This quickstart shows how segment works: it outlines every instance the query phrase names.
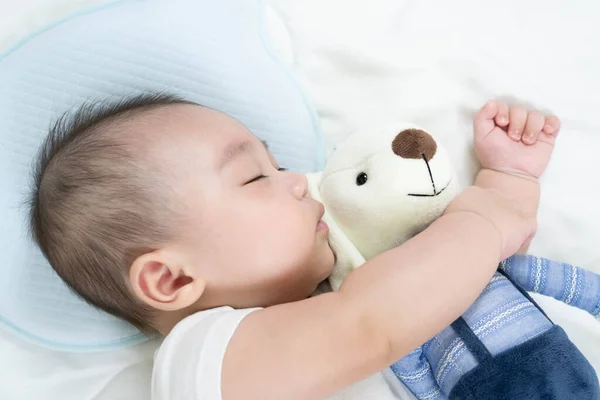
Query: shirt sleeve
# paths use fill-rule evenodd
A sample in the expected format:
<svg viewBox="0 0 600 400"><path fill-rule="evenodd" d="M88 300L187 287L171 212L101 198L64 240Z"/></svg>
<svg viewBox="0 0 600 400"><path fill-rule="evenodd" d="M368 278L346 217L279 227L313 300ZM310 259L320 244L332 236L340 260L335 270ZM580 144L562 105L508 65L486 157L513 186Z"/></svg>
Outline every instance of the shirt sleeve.
<svg viewBox="0 0 600 400"><path fill-rule="evenodd" d="M243 318L259 308L234 310L230 307L221 307L194 314L186 318L176 325L166 338L158 350L155 357L152 381L152 400L173 400L177 399L196 400L221 400L221 378L223 359L230 340Z"/></svg>
<svg viewBox="0 0 600 400"><path fill-rule="evenodd" d="M528 255L516 255L502 262L500 266L507 274L527 291L533 292L552 297L567 304L584 310L596 317L600 314L600 275L576 266Z"/></svg>

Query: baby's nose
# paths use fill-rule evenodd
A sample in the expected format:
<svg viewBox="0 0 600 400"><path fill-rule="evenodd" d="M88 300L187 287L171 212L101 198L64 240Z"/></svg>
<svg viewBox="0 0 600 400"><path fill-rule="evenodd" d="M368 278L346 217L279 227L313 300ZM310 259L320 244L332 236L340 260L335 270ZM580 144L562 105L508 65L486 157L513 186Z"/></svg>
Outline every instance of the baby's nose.
<svg viewBox="0 0 600 400"><path fill-rule="evenodd" d="M308 193L308 180L304 174L296 173L291 173L290 175L292 178L291 183L291 187L292 193L296 198L301 199L305 197Z"/></svg>
<svg viewBox="0 0 600 400"><path fill-rule="evenodd" d="M425 158L428 162L433 158L437 150L437 145L434 139L425 131L418 129L406 129L397 134L392 143L392 149L395 154L403 158L412 159L420 159Z"/></svg>

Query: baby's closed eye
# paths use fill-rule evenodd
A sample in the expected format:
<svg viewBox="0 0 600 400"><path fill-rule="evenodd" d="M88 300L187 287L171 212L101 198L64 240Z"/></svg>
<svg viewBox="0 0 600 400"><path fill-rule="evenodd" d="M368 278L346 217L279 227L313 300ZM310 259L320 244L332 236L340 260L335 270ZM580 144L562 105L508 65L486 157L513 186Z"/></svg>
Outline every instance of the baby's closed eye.
<svg viewBox="0 0 600 400"><path fill-rule="evenodd" d="M260 174L251 179L245 183L244 182L244 186L252 183L269 177L269 176L262 174ZM280 167L276 169L279 171L282 172L288 170L285 168Z"/></svg>

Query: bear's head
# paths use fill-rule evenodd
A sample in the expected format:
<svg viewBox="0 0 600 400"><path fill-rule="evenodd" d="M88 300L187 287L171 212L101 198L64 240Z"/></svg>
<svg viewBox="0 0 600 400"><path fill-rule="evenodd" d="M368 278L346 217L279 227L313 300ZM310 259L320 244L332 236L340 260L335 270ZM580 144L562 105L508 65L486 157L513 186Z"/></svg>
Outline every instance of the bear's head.
<svg viewBox="0 0 600 400"><path fill-rule="evenodd" d="M405 123L395 123L376 130L355 133L337 147L319 178L318 189L320 198L330 216L363 256L368 259L384 251L403 243L419 232L441 215L457 192L449 155L430 134L416 125Z"/></svg>

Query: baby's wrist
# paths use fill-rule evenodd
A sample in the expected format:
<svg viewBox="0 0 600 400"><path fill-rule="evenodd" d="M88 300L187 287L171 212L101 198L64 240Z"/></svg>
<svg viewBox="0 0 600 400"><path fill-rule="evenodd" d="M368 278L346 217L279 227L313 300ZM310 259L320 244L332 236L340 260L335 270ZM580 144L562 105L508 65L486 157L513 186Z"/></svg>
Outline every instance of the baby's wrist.
<svg viewBox="0 0 600 400"><path fill-rule="evenodd" d="M502 209L498 210L494 200L503 197L503 196L492 189L485 189L475 186L471 186L454 199L446 209L444 213L444 217L458 217L475 222L480 226L476 230L478 233L478 238L482 238L491 243L494 237L497 238L498 249L502 250L504 247L504 237L505 233L501 228L498 216L505 217Z"/></svg>
<svg viewBox="0 0 600 400"><path fill-rule="evenodd" d="M538 179L534 176L516 171L501 171L483 168L478 174L475 182L475 186L485 189L492 189L496 190L507 198L515 200L520 204L522 211L532 216L536 216L539 207L540 193L540 185Z"/></svg>
<svg viewBox="0 0 600 400"><path fill-rule="evenodd" d="M474 185L486 189L495 189L505 193L509 197L513 197L510 192L526 189L534 191L539 191L540 186L538 178L526 173L515 170L506 170L502 171L493 169L483 168L478 172Z"/></svg>
<svg viewBox="0 0 600 400"><path fill-rule="evenodd" d="M517 169L510 168L498 169L483 167L479 174L488 174L500 176L507 176L525 180L539 184L539 178L527 172Z"/></svg>

